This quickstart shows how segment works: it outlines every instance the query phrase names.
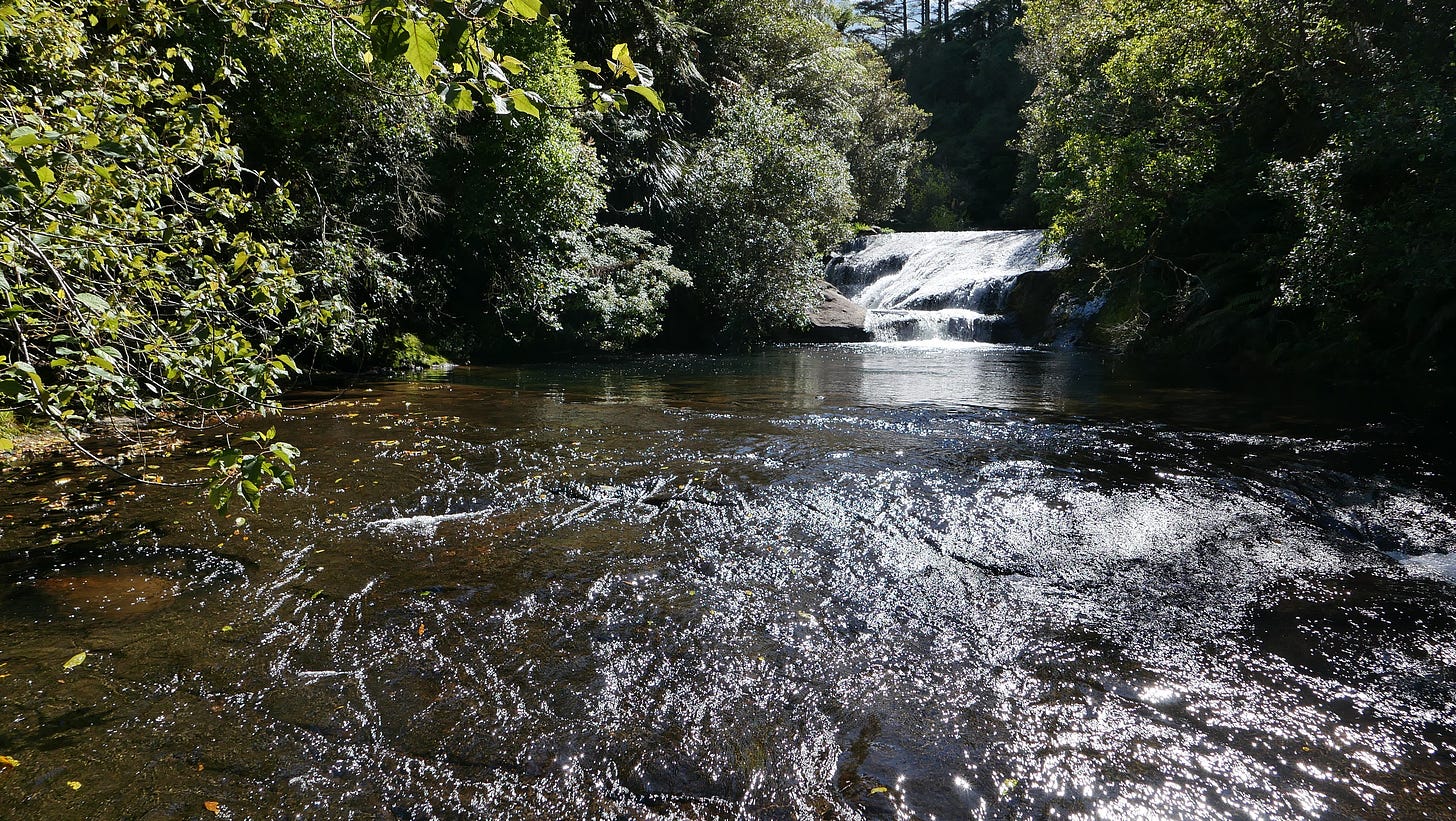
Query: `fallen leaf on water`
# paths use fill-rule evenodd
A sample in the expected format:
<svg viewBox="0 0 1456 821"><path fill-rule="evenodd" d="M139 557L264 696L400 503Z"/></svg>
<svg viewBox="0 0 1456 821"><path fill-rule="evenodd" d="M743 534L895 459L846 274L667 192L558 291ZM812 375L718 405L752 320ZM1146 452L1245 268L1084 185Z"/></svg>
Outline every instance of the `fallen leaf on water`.
<svg viewBox="0 0 1456 821"><path fill-rule="evenodd" d="M67 781L66 783L73 791L80 790L82 786L81 782L72 780L74 781Z"/></svg>
<svg viewBox="0 0 1456 821"><path fill-rule="evenodd" d="M423 636L425 632L425 627L423 623L421 623L418 628L418 635Z"/></svg>
<svg viewBox="0 0 1456 821"><path fill-rule="evenodd" d="M234 630L234 627L231 625L226 625L221 628L222 632L230 632Z"/></svg>
<svg viewBox="0 0 1456 821"><path fill-rule="evenodd" d="M888 793L888 788L883 786L879 786L874 788L870 790L870 794L872 795L884 793Z"/></svg>
<svg viewBox="0 0 1456 821"><path fill-rule="evenodd" d="M0 768L9 769L20 767L20 762L13 757L0 755Z"/></svg>
<svg viewBox="0 0 1456 821"><path fill-rule="evenodd" d="M80 666L87 660L87 653L83 651L71 657L64 665L64 669L70 670Z"/></svg>
<svg viewBox="0 0 1456 821"><path fill-rule="evenodd" d="M204 804L204 808L208 811L214 814L219 814L221 809L219 803L215 801L206 801Z"/></svg>

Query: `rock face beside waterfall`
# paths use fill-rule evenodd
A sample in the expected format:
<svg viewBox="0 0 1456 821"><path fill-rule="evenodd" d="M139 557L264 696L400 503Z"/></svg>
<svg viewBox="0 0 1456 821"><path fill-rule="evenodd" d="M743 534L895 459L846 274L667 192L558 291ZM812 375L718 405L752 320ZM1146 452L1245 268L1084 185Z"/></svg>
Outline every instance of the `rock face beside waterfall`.
<svg viewBox="0 0 1456 821"><path fill-rule="evenodd" d="M867 327L868 311L863 307L851 301L832 284L826 281L821 283L820 302L809 313L807 328L800 336L801 341L824 343L865 342L874 340L875 336Z"/></svg>
<svg viewBox="0 0 1456 821"><path fill-rule="evenodd" d="M1042 252L1042 231L904 233L862 237L845 245L829 262L827 278L840 291L867 310L865 327L879 341L944 340L1018 343L1039 341L1046 332L1044 320L1056 298L1054 271L1067 265L1062 256Z"/></svg>

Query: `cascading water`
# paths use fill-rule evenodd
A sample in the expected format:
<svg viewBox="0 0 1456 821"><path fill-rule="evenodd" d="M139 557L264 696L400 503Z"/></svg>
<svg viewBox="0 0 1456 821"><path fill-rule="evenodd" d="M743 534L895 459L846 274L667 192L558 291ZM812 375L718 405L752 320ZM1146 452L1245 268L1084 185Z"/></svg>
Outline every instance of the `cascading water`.
<svg viewBox="0 0 1456 821"><path fill-rule="evenodd" d="M1060 254L1042 252L1044 232L1037 230L901 233L865 237L852 242L830 262L826 278L852 300L870 310L866 326L881 341L939 340L1000 341L1005 337L1007 300L1018 276L1029 271L1062 268L1068 263Z"/></svg>

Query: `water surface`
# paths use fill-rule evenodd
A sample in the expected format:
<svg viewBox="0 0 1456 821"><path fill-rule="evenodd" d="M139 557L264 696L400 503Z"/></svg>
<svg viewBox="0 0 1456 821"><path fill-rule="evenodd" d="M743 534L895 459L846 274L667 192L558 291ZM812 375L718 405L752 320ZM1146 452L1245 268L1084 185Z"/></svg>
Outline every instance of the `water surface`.
<svg viewBox="0 0 1456 821"><path fill-rule="evenodd" d="M230 818L1025 819L1451 818L1456 810L1456 496L1449 452L1410 420L1323 400L1173 388L1115 373L1091 357L972 345L789 347L746 358L661 357L624 363L470 370L420 381L370 385L278 422L279 434L308 452L301 493L269 496L263 516L217 519L193 492L127 488L62 461L5 473L0 501L0 751L22 765L0 775L0 818L210 818L205 801ZM192 458L149 466L168 478L185 478ZM88 660L70 672L61 665L82 649Z"/></svg>

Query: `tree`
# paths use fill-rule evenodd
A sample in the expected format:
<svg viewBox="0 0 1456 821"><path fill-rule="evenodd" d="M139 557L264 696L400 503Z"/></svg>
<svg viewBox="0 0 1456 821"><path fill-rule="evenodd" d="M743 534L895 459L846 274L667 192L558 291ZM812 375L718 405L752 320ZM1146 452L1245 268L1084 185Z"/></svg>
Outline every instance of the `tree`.
<svg viewBox="0 0 1456 821"><path fill-rule="evenodd" d="M692 271L709 324L730 344L760 339L775 329L800 324L823 269L818 264L820 250L844 238L847 222L856 211L848 160L824 142L809 124L774 100L766 91L746 93L724 109L708 138L696 150L684 177L681 207L672 214L672 233L684 267Z"/></svg>
<svg viewBox="0 0 1456 821"><path fill-rule="evenodd" d="M1261 0L1188 0L1107 4L1064 0L1032 0L1027 7L1027 63L1039 80L1024 144L1039 164L1039 195L1052 220L1052 233L1089 259L1140 277L1150 264L1198 273L1204 316L1282 315L1275 328L1297 328L1295 339L1266 338L1264 344L1286 350L1321 348L1348 363L1354 355L1401 361L1423 372L1449 363L1456 330L1456 247L1453 243L1456 153L1450 138L1456 118L1456 70L1451 63L1456 13L1449 4L1425 0L1396 4L1317 0L1292 4Z"/></svg>
<svg viewBox="0 0 1456 821"><path fill-rule="evenodd" d="M188 69L192 54L174 44L190 21L189 12L158 0L140 2L101 16L64 1L20 0L0 13L0 78L5 99L0 174L0 281L8 330L0 346L0 395L7 405L47 421L74 441L81 426L115 415L138 415L155 422L194 427L235 409L268 407L296 366L277 346L286 333L306 338L336 318L332 303L304 298L286 249L233 227L252 205L241 186L245 171L217 98L207 93ZM276 472L265 459L258 471L234 475L238 488L251 495L264 474ZM279 477L286 481L291 451L270 447Z"/></svg>
<svg viewBox="0 0 1456 821"><path fill-rule="evenodd" d="M79 448L82 429L113 416L139 416L154 423L199 430L238 410L272 410L289 376L299 371L292 355L350 335L346 327L368 320L348 300L351 284L295 267L294 245L301 235L277 230L275 215L293 209L290 186L262 187L231 135L227 90L247 77L238 52L285 61L284 48L329 46L330 66L386 93L438 99L456 111L472 111L478 99L495 112L540 116L542 97L512 81L528 71L525 62L494 49L489 42L507 20L547 29L534 0L507 0L465 12L450 6L437 11L390 0L343 6L223 0L139 0L122 4L87 4L69 0L16 0L0 9L0 263L6 330L0 338L0 403L55 425ZM255 454L226 449L212 461L220 471L215 502L239 492L253 505L269 481L291 482L292 448L261 437ZM600 68L589 70L591 93L577 104L610 111L632 96L662 104L623 45ZM311 15L329 36L310 40L289 27ZM413 87L390 88L403 65L413 70ZM327 248L312 245L315 263L327 258Z"/></svg>
<svg viewBox="0 0 1456 821"><path fill-rule="evenodd" d="M909 227L1032 227L1039 223L1029 193L1020 183L1022 159L1014 144L1024 123L1021 111L1030 98L1035 81L1016 58L1025 38L1018 24L1023 9L1020 0L987 0L960 10L939 25L893 45L885 54L912 101L933 114L925 136L934 147L931 168L918 173L912 191L913 206L897 214L897 224Z"/></svg>

